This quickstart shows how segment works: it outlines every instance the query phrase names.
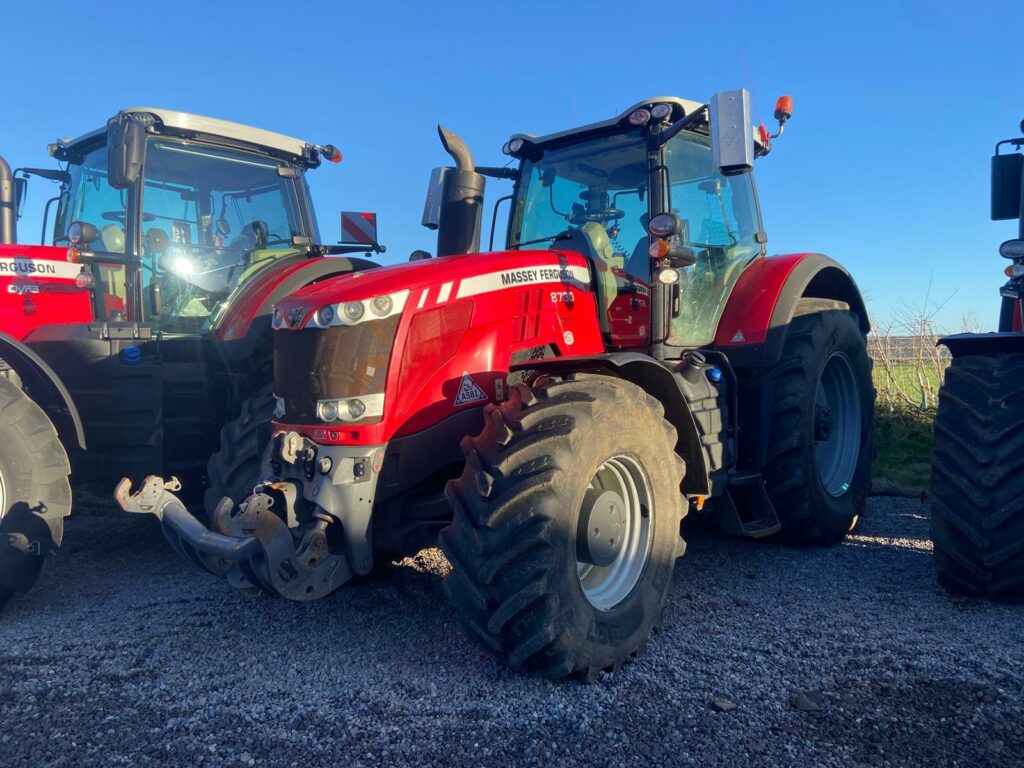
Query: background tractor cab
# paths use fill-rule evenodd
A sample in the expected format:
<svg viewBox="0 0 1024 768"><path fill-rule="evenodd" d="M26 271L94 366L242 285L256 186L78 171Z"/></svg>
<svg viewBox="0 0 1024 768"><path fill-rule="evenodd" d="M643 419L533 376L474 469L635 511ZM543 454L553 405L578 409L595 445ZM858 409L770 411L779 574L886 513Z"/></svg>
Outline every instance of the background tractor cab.
<svg viewBox="0 0 1024 768"><path fill-rule="evenodd" d="M305 175L324 159L340 162L340 151L265 130L188 113L152 108L132 108L119 111L103 129L50 145L50 154L61 163L60 169L15 169L0 159L0 374L15 386L9 395L31 402L48 430L55 430L53 451L66 468L69 455L76 482L108 488L121 473L161 467L190 478L193 491L213 486L216 498L242 492L256 469L261 441L255 431L269 419L272 344L270 321L274 301L305 285L376 265L344 254L379 252L373 214L341 214L359 232L355 242L323 246ZM45 205L42 246L18 244L15 227L31 176L59 183L59 193ZM5 471L4 434L0 438L0 524L15 525L2 505L43 503L12 482L13 463ZM70 503L46 503L51 542L31 549L44 552L60 542L59 519L70 510ZM4 594L4 554L0 551L0 603ZM34 577L19 580L12 588L24 590ZM206 464L222 443L227 451Z"/></svg>
<svg viewBox="0 0 1024 768"><path fill-rule="evenodd" d="M737 91L716 95L707 105L670 97L645 100L612 120L542 137L517 134L504 146L518 168L477 168L465 143L441 127L441 140L456 166L433 171L423 222L437 229L437 255L302 289L278 303L275 313L275 438L255 491L243 505L218 507L210 532L173 498L174 485L152 476L134 497L126 480L116 492L122 507L159 516L174 548L236 587L305 600L321 597L375 564L440 542L453 567L445 585L469 634L515 667L557 678L615 668L642 646L660 610L676 559L683 551L679 524L690 504L699 509L710 499L724 530L750 538L778 534L796 542L832 544L849 532L863 509L870 480L873 401L863 302L846 270L818 253L768 257L750 168L774 138L751 124L749 94ZM485 176L514 181L505 250L479 254ZM785 98L776 108L781 131L792 110Z"/></svg>

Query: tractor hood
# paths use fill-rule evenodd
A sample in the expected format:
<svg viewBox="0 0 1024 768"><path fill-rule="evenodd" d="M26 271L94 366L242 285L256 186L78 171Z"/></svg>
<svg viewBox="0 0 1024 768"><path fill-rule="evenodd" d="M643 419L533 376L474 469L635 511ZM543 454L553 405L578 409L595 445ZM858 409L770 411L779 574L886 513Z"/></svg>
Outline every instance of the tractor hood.
<svg viewBox="0 0 1024 768"><path fill-rule="evenodd" d="M274 318L275 329L299 330L308 326L313 313L325 307L370 300L376 297L405 292L405 306L418 309L498 291L509 287L548 284L589 291L591 281L586 259L575 251L515 250L485 254L459 255L386 267L337 278L304 288L278 303Z"/></svg>

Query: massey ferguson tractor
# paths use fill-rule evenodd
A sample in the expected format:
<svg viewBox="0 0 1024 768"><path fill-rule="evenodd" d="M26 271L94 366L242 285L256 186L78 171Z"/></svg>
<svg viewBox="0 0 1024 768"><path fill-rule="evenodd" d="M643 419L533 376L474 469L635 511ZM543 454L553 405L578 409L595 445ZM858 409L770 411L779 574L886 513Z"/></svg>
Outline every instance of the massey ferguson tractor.
<svg viewBox="0 0 1024 768"><path fill-rule="evenodd" d="M208 466L210 497L247 497L259 468L258 431L273 411L270 318L274 302L303 286L373 264L362 259L319 258L369 247L322 246L304 175L324 158L340 160L339 151L251 127L174 111L144 108L119 111L105 129L49 146L60 169L12 169L0 158L0 604L34 584L45 555L58 547L72 499L68 476L108 493L122 473L162 468L191 478L191 490L201 493L207 460L223 444ZM43 220L43 245L17 244L16 224L30 175L58 182L60 190L46 206L46 218L57 203L51 233Z"/></svg>
<svg viewBox="0 0 1024 768"><path fill-rule="evenodd" d="M593 678L641 651L661 612L677 558L682 555L681 521L689 509L712 511L729 534L826 545L840 541L862 514L869 485L874 396L865 339L869 326L862 298L847 270L820 253L769 257L752 177L753 161L770 150L772 135L752 127L748 93L720 93L707 104L667 97L644 100L611 120L546 136L514 135L504 148L516 168L475 168L469 150L456 136L438 129L456 167L435 170L424 221L438 228L438 257L364 272L303 288L275 304L274 431L260 484L244 504L221 503L209 529L173 497L178 482L150 476L134 496L126 479L116 493L125 510L156 514L173 546L188 559L242 590L302 600L316 599L385 562L439 542L453 567L444 584L462 625L477 643L516 669L553 678ZM477 254L485 176L514 180L505 249ZM781 130L792 108L785 97L776 106Z"/></svg>
<svg viewBox="0 0 1024 768"><path fill-rule="evenodd" d="M931 526L934 549L934 562L939 580L954 590L978 596L1024 600L1024 393L1024 338L1021 300L1024 295L1024 152L1024 137L998 142L992 162L991 219L1019 221L1019 238L1003 242L998 253L1009 261L1004 273L1009 279L999 291L1002 299L998 333L962 334L940 339L953 356L940 391L934 426L931 495ZM1014 150L1000 154L1004 146Z"/></svg>

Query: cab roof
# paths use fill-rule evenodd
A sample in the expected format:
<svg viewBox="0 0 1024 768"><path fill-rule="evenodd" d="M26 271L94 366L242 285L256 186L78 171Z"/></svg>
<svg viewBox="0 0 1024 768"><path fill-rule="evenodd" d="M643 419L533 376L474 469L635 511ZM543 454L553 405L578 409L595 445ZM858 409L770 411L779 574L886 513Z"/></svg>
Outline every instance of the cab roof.
<svg viewBox="0 0 1024 768"><path fill-rule="evenodd" d="M553 142L557 143L570 137L575 138L589 134L599 134L613 129L626 122L630 114L639 108L650 109L654 104L665 103L672 106L671 122L674 122L704 107L705 103L672 96L656 96L637 102L616 116L610 119L562 131L540 136L524 133L513 134L509 140L519 138L536 145L542 145ZM756 127L754 128L754 139L758 147L762 147L763 143Z"/></svg>
<svg viewBox="0 0 1024 768"><path fill-rule="evenodd" d="M180 135L193 134L203 134L227 139L273 150L300 158L306 154L306 148L312 144L305 141L274 132L242 124L181 111L149 107L130 107L121 110L120 113L153 115L161 126L161 132ZM106 126L78 137L60 142L63 150L72 150L79 145L91 142L106 133Z"/></svg>

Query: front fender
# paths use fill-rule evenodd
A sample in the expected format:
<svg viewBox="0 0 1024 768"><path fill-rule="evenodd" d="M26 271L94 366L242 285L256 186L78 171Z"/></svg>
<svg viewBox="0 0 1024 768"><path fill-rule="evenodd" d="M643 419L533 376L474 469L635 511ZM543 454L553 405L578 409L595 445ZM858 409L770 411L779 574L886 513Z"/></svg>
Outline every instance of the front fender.
<svg viewBox="0 0 1024 768"><path fill-rule="evenodd" d="M62 442L66 445L76 444L82 450L87 449L83 423L70 393L50 366L27 345L0 331L0 358L17 373L30 396L44 411L54 423Z"/></svg>
<svg viewBox="0 0 1024 768"><path fill-rule="evenodd" d="M597 372L631 381L663 404L666 419L676 428L678 437L675 451L687 461L687 469L682 488L684 492L705 495L711 495L711 482L706 454L701 441L701 436L682 388L680 378L671 367L644 354L633 352L622 352L580 357L561 357L530 361L511 367L511 371L525 369L551 374L560 374L580 372Z"/></svg>

